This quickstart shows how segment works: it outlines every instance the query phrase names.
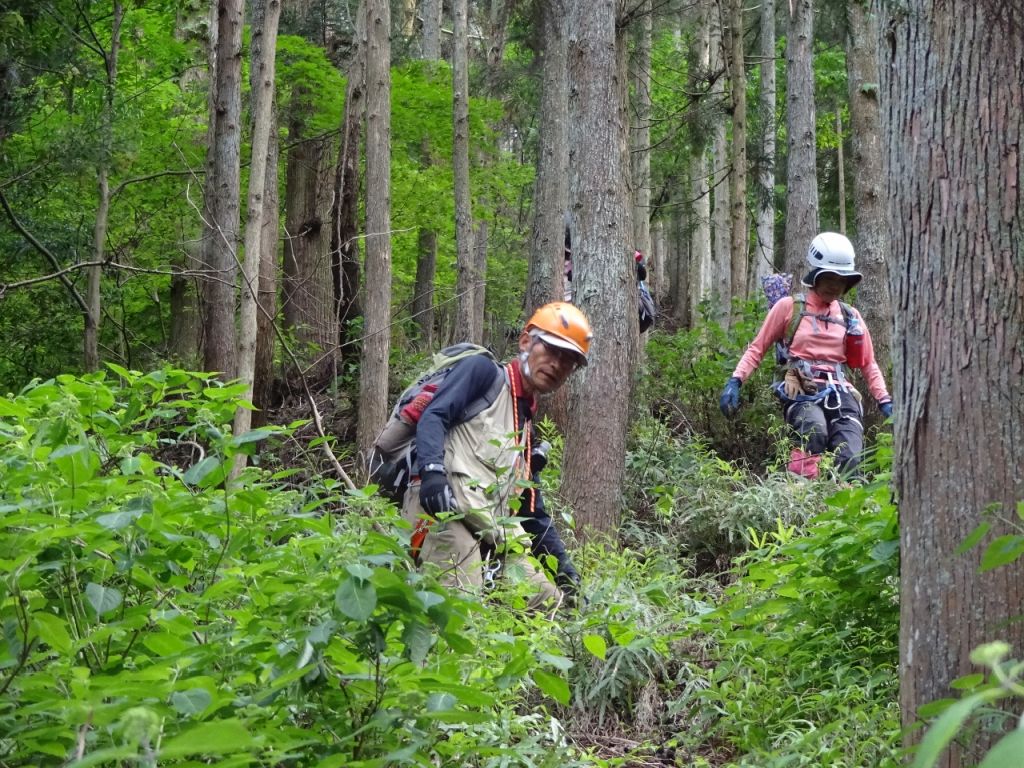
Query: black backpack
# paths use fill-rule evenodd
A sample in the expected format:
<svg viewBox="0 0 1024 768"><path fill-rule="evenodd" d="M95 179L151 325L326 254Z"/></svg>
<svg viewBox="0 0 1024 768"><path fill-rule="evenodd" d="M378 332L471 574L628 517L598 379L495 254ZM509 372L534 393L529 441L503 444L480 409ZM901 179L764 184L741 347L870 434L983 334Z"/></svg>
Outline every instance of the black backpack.
<svg viewBox="0 0 1024 768"><path fill-rule="evenodd" d="M419 395L427 393L431 399L441 387L448 375L461 360L477 355L485 355L495 363L495 376L484 395L471 402L460 415L459 423L468 421L495 402L505 382L505 373L490 351L484 347L469 343L460 343L444 348L433 355L431 365L421 373L415 382L403 391L393 408L388 420L372 446L368 463L369 481L378 486L378 492L391 501L401 503L416 466L415 441L417 422L409 422L401 417L401 411Z"/></svg>
<svg viewBox="0 0 1024 768"><path fill-rule="evenodd" d="M639 330L641 334L649 329L654 323L657 317L657 310L652 295L643 281L639 281L638 307L639 311Z"/></svg>

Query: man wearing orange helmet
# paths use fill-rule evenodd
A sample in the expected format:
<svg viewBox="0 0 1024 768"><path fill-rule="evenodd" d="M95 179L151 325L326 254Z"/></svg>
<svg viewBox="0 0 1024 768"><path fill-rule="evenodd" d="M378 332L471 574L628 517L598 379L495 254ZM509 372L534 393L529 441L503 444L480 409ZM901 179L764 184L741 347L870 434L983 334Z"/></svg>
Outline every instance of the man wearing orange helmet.
<svg viewBox="0 0 1024 768"><path fill-rule="evenodd" d="M487 395L496 376L495 363L482 354L466 358L453 368L420 417L416 430L418 480L411 482L403 502L403 515L417 526L412 539L421 563L433 563L445 570L445 580L452 586L479 587L484 578L481 544L504 560L517 553L516 539L528 540L530 552L543 564L551 555L557 563L556 583L564 589L574 590L580 579L547 512L538 487L522 488L524 481L535 481L546 459L540 446L534 446L532 420L538 397L559 389L573 372L587 363L592 333L588 319L575 305L557 301L537 309L520 334L518 356L501 367L505 385L490 405L468 420L459 420L472 404ZM535 590L532 607L550 604L561 596L558 588L526 557L516 558ZM521 492L522 503L517 511L509 509L509 501Z"/></svg>

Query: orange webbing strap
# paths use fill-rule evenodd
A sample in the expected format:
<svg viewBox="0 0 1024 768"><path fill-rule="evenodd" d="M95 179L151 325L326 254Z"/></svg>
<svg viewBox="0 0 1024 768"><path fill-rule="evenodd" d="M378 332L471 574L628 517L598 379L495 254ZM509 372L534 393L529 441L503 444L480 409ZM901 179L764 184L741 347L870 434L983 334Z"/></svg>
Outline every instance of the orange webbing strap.
<svg viewBox="0 0 1024 768"><path fill-rule="evenodd" d="M413 560L418 562L420 553L425 539L430 527L436 521L432 518L422 518L418 519L410 540L409 553Z"/></svg>

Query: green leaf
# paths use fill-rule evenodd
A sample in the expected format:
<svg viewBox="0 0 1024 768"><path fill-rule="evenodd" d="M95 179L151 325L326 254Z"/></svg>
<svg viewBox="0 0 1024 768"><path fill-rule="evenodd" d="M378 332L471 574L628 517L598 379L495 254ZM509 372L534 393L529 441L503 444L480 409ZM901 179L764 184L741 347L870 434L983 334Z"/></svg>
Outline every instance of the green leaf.
<svg viewBox="0 0 1024 768"><path fill-rule="evenodd" d="M207 456L196 464L192 465L185 473L183 477L184 481L190 485L199 485L210 473L219 468L221 462L215 457L211 456Z"/></svg>
<svg viewBox="0 0 1024 768"><path fill-rule="evenodd" d="M980 571L985 572L1014 561L1024 552L1024 536L1009 534L997 538L990 543L982 556Z"/></svg>
<svg viewBox="0 0 1024 768"><path fill-rule="evenodd" d="M601 660L605 660L607 652L607 644L603 636L592 634L588 634L583 637L583 645L592 655Z"/></svg>
<svg viewBox="0 0 1024 768"><path fill-rule="evenodd" d="M69 653L72 647L72 639L67 630L67 624L62 618L50 613L34 613L32 618L37 632L42 640L53 649L62 653Z"/></svg>
<svg viewBox="0 0 1024 768"><path fill-rule="evenodd" d="M365 580L370 579L373 575L372 569L360 563L353 563L346 566L346 571L359 580Z"/></svg>
<svg viewBox="0 0 1024 768"><path fill-rule="evenodd" d="M73 445L64 445L54 450L50 455L51 460L56 459L75 454L87 449L87 446L83 444L77 444Z"/></svg>
<svg viewBox="0 0 1024 768"><path fill-rule="evenodd" d="M984 521L977 526L965 539L956 550L956 554L963 554L978 544L982 538L986 535L991 528L991 523Z"/></svg>
<svg viewBox="0 0 1024 768"><path fill-rule="evenodd" d="M275 427L264 427L255 430L251 430L239 436L232 438L232 444L238 446L249 443L261 441L281 431Z"/></svg>
<svg viewBox="0 0 1024 768"><path fill-rule="evenodd" d="M97 522L107 530L116 531L124 529L136 521L145 513L152 512L152 498L147 496L130 499L119 511L98 517Z"/></svg>
<svg viewBox="0 0 1024 768"><path fill-rule="evenodd" d="M193 755L227 754L247 750L253 746L253 739L241 723L234 719L202 723L187 730L165 742L159 752L159 757L163 758Z"/></svg>
<svg viewBox="0 0 1024 768"><path fill-rule="evenodd" d="M176 711L183 715L199 715L212 703L212 695L205 688L193 688L185 691L176 691L171 696L171 704Z"/></svg>
<svg viewBox="0 0 1024 768"><path fill-rule="evenodd" d="M377 602L376 587L370 582L349 577L341 583L336 592L335 597L336 606L343 614L356 621L366 621L372 614Z"/></svg>
<svg viewBox="0 0 1024 768"><path fill-rule="evenodd" d="M402 635L402 641L406 648L407 655L412 662L419 665L423 663L433 643L433 636L429 627L420 621L408 620Z"/></svg>
<svg viewBox="0 0 1024 768"><path fill-rule="evenodd" d="M977 768L1020 768L1024 751L1024 731L1018 728L1001 739L985 756Z"/></svg>
<svg viewBox="0 0 1024 768"><path fill-rule="evenodd" d="M108 588L96 583L91 582L86 585L85 591L87 599L98 615L101 616L114 610L120 606L123 600L122 593L118 590L114 588Z"/></svg>
<svg viewBox="0 0 1024 768"><path fill-rule="evenodd" d="M931 725L917 748L912 768L932 768L942 753L974 710L998 696L998 692L986 691L955 702Z"/></svg>
<svg viewBox="0 0 1024 768"><path fill-rule="evenodd" d="M433 692L428 695L426 703L426 710L429 712L435 712L451 710L456 705L458 701L456 697L450 693L444 692Z"/></svg>
<svg viewBox="0 0 1024 768"><path fill-rule="evenodd" d="M546 671L538 669L533 671L532 675L535 682L540 689L546 694L561 704L568 704L570 697L570 690L566 681L562 678Z"/></svg>

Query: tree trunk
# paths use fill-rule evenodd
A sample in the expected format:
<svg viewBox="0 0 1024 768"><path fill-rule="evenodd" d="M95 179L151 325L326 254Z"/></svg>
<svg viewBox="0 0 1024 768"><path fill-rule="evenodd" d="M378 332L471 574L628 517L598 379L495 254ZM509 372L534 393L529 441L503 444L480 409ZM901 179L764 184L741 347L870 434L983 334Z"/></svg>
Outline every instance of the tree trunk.
<svg viewBox="0 0 1024 768"><path fill-rule="evenodd" d="M791 0L786 53L787 75L786 102L788 146L785 240L785 271L793 273L796 281L806 270L805 258L808 246L818 230L818 195L816 171L816 137L813 66L813 0Z"/></svg>
<svg viewBox="0 0 1024 768"><path fill-rule="evenodd" d="M505 48L507 42L511 0L490 0L490 7L488 17L486 64L487 80L488 93L496 94L499 89Z"/></svg>
<svg viewBox="0 0 1024 768"><path fill-rule="evenodd" d="M762 0L760 23L761 54L759 103L761 128L761 158L758 166L756 220L757 243L755 249L755 264L750 288L756 292L761 277L774 272L775 246L775 199L776 111L776 67L775 0Z"/></svg>
<svg viewBox="0 0 1024 768"><path fill-rule="evenodd" d="M845 174L845 162L843 144L843 130L841 112L841 107L837 105L835 116L835 127L837 138L837 194L838 198L839 230L841 234L847 235L846 189Z"/></svg>
<svg viewBox="0 0 1024 768"><path fill-rule="evenodd" d="M441 27L442 4L441 0L422 0L422 59L436 61L441 59L440 31Z"/></svg>
<svg viewBox="0 0 1024 768"><path fill-rule="evenodd" d="M241 59L242 55L243 0L217 0L216 36L210 108L210 145L208 149L206 192L206 213L203 243L204 278L203 287L204 368L209 371L218 371L226 380L235 376L235 316L240 200Z"/></svg>
<svg viewBox="0 0 1024 768"><path fill-rule="evenodd" d="M539 118L538 154L533 203L533 222L525 304L527 316L545 303L563 298L565 288L563 264L565 215L568 205L568 114L567 47L565 23L567 9L563 0L540 0L542 39L541 64L541 100Z"/></svg>
<svg viewBox="0 0 1024 768"><path fill-rule="evenodd" d="M487 274L488 235L488 224L486 220L479 220L475 228L474 237L475 260L474 269L476 279L474 309L474 327L478 329L478 343L485 343L485 313Z"/></svg>
<svg viewBox="0 0 1024 768"><path fill-rule="evenodd" d="M363 457L367 457L373 441L388 416L388 367L390 348L391 295L390 151L391 125L390 97L391 87L390 9L388 0L366 0L366 71L367 93L366 117L366 309L360 387L358 446Z"/></svg>
<svg viewBox="0 0 1024 768"><path fill-rule="evenodd" d="M285 323L301 346L294 349L303 369L289 374L308 375L321 385L335 372L338 340L338 325L333 286L333 274L329 252L330 236L323 223L329 221L332 192L331 174L330 139L307 137L302 116L293 110L288 136L294 143L288 154L285 185L286 211L283 288L283 312Z"/></svg>
<svg viewBox="0 0 1024 768"><path fill-rule="evenodd" d="M272 123L268 144L262 222L263 231L260 240L259 295L259 310L257 316L257 335L253 403L257 410L252 415L252 427L258 427L267 423L267 409L272 406L275 377L274 356L276 338L275 325L278 311L279 231L279 215L278 166L279 150L276 106L272 105L271 119Z"/></svg>
<svg viewBox="0 0 1024 768"><path fill-rule="evenodd" d="M634 123L630 130L631 148L630 158L633 183L632 207L633 235L632 247L640 251L646 256L649 273L653 270L654 264L652 250L650 225L651 205L651 157L650 153L651 85L652 0L641 0L635 12L640 14L635 44L633 80L634 92Z"/></svg>
<svg viewBox="0 0 1024 768"><path fill-rule="evenodd" d="M713 247L711 285L719 303L717 317L721 323L727 324L729 319L732 265L731 248L730 177L730 162L726 112L727 98L724 86L726 67L723 42L723 22L717 0L708 0L710 71L713 81L710 93L714 107L711 160L712 243Z"/></svg>
<svg viewBox="0 0 1024 768"><path fill-rule="evenodd" d="M849 89L851 147L851 166L853 170L853 212L856 229L855 245L857 268L865 275L857 290L856 303L870 329L876 358L883 371L889 371L892 342L893 308L889 284L889 237L886 218L878 94L878 29L876 17L869 10L863 0L848 4L847 68ZM868 409L865 415L867 421L876 422L878 418L876 409Z"/></svg>
<svg viewBox="0 0 1024 768"><path fill-rule="evenodd" d="M940 3L909 0L899 7L881 3L881 78L889 224L899 269L892 270L897 313L895 332L895 483L900 504L901 567L900 704L908 741L920 739L919 708L935 699L956 695L949 685L957 678L980 670L969 661L969 651L993 640L1007 641L1011 660L1024 658L1024 624L1019 620L1024 597L1024 558L981 572L982 553L995 536L1021 533L1015 509L1024 495L1024 233L1022 227L1024 177L1020 147L1024 129L1024 18L1019 5ZM969 749L954 743L935 765L945 768L975 764L993 736L980 733ZM992 530L979 546L962 555L956 549L983 519L992 521ZM1013 728L1018 718L1011 716L1004 727Z"/></svg>
<svg viewBox="0 0 1024 768"><path fill-rule="evenodd" d="M473 248L472 215L469 170L468 50L467 0L453 0L454 31L453 50L453 160L457 263L457 290L455 336L460 341L479 341L479 329L473 327L476 278L474 269L475 255Z"/></svg>
<svg viewBox="0 0 1024 768"><path fill-rule="evenodd" d="M364 117L363 103L365 94L365 7L362 1L357 10L353 52L348 68L348 77L340 131L341 143L335 171L330 252L339 330L339 363L350 341L351 321L361 314L360 293L360 258L358 220L360 177L359 157L361 129Z"/></svg>
<svg viewBox="0 0 1024 768"><path fill-rule="evenodd" d="M631 234L628 206L622 182L627 171L620 148L627 144L623 86L616 54L623 42L616 35L616 0L573 0L569 7L568 80L575 85L569 95L570 196L575 227L573 249L587 257L573 263L576 302L591 320L595 334L590 349L591 364L572 379L562 490L578 515L579 533L585 539L616 532L619 521L626 446L629 379L638 342L635 278L626 240Z"/></svg>
<svg viewBox="0 0 1024 768"><path fill-rule="evenodd" d="M115 0L112 13L110 49L103 54L105 74L100 122L100 149L97 170L98 201L93 233L93 261L98 264L87 269L88 276L86 297L87 307L83 347L83 367L86 372L97 371L99 366L99 335L102 308L101 299L102 262L106 259L105 249L110 207L110 195L109 176L113 142L114 105L117 83L117 71L124 11L122 3Z"/></svg>
<svg viewBox="0 0 1024 768"><path fill-rule="evenodd" d="M245 233L244 259L241 269L240 319L238 336L237 377L246 388L243 399L253 400L257 347L259 300L265 189L270 134L273 124L277 28L281 9L279 0L255 0L250 48L251 58L250 68L252 144ZM235 411L232 434L239 436L250 430L251 412L250 408L240 406ZM245 466L245 454L238 454L233 471L238 472Z"/></svg>
<svg viewBox="0 0 1024 768"><path fill-rule="evenodd" d="M732 146L730 200L731 297L745 299L747 295L749 257L746 196L747 192L747 129L746 76L744 46L743 0L728 0L729 17L726 29L732 114Z"/></svg>
<svg viewBox="0 0 1024 768"><path fill-rule="evenodd" d="M711 297L714 287L712 268L711 193L709 182L710 170L707 147L701 145L692 157L690 165L690 194L693 220L689 252L690 302L691 322L695 323L700 316L700 304ZM694 50L692 56L698 72L708 72L710 67L710 3L704 2L697 6L693 42ZM692 87L695 93L701 85L695 80Z"/></svg>
<svg viewBox="0 0 1024 768"><path fill-rule="evenodd" d="M412 306L413 318L419 330L419 341L422 349L431 349L434 344L434 310L433 306L434 284L438 248L436 231L422 227L419 232L417 259L417 269Z"/></svg>

